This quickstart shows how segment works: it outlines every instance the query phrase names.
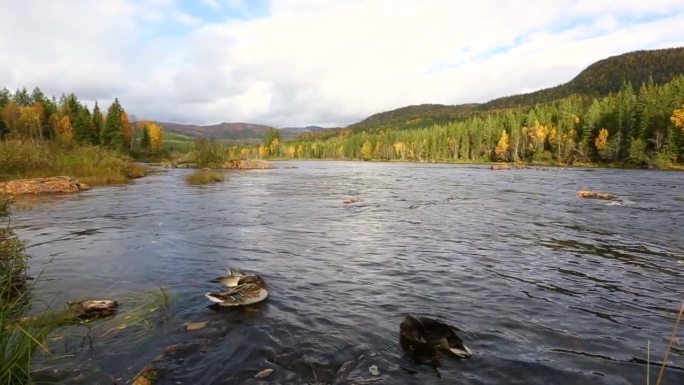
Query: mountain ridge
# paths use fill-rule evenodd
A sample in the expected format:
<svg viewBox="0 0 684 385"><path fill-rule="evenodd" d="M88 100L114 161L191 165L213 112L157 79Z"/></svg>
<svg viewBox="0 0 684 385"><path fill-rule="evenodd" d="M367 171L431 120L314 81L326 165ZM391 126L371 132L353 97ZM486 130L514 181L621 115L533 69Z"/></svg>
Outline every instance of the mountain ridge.
<svg viewBox="0 0 684 385"><path fill-rule="evenodd" d="M539 103L549 103L575 95L591 97L606 95L619 91L625 82L629 82L637 89L642 84L652 80L654 84L663 84L684 73L684 47L676 47L662 49L633 51L613 56L594 62L568 82L555 86L528 93L500 97L484 103L474 103L454 105L432 104L425 104L406 106L374 114L358 122L351 124L346 128L354 130L381 129L389 124L394 128L409 129L444 123L458 119L463 119L474 114L500 109L523 107L531 107Z"/></svg>

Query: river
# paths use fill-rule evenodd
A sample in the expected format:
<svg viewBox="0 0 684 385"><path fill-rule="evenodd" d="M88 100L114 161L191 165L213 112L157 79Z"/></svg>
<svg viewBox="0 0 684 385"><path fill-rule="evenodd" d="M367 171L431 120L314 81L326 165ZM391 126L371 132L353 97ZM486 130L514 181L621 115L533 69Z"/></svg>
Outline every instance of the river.
<svg viewBox="0 0 684 385"><path fill-rule="evenodd" d="M164 287L172 298L168 309L145 324L143 333L133 327L113 333L89 333L82 326L52 339L53 356L37 358L35 367L61 384L123 384L144 367L158 368L156 384L326 383L343 384L646 384L646 346L650 344L650 361L661 361L684 295L684 174L677 172L603 169L565 169L492 171L483 166L352 162L282 162L273 170L226 172L225 182L201 186L187 185L185 177L191 170L170 169L124 185L97 188L77 195L47 197L17 206L11 223L27 242L35 284L31 296L36 308L57 307L74 298L110 298L121 300L118 316L123 319L132 306L126 299ZM406 313L435 317L463 330L462 337L474 354L470 360L442 359L438 373L407 358L398 343L399 325ZM239 310L212 308L203 293L219 288L208 280L225 273L228 266L263 275L269 286L270 298L262 304ZM673 351L665 379L668 384L684 384L684 353L680 338ZM574 192L583 188L612 192L625 199L621 203L579 199ZM208 322L203 329L186 331L187 322ZM265 368L275 369L269 377L255 380L254 375ZM358 198L358 203L343 204L347 196ZM650 365L652 384L659 366Z"/></svg>

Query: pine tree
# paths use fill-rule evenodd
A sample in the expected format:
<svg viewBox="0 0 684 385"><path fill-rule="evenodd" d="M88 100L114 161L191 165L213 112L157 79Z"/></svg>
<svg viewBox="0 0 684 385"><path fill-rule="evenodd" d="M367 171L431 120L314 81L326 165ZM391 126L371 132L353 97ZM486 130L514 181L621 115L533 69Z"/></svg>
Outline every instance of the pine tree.
<svg viewBox="0 0 684 385"><path fill-rule="evenodd" d="M104 118L97 102L96 101L93 111L92 117L93 127L95 138L94 144L103 144L103 138L105 125Z"/></svg>
<svg viewBox="0 0 684 385"><path fill-rule="evenodd" d="M122 130L122 125L121 114L123 113L123 109L117 98L115 99L108 109L102 137L102 144L108 147L123 150L125 146Z"/></svg>

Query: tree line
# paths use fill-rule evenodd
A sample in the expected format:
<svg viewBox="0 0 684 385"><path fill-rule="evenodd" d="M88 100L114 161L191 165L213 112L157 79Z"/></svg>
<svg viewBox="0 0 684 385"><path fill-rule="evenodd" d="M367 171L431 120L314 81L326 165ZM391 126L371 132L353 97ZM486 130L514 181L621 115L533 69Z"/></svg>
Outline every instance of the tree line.
<svg viewBox="0 0 684 385"><path fill-rule="evenodd" d="M303 136L288 142L282 142L271 133L262 145L245 147L233 146L227 149L231 156L263 158L372 160L396 160L438 162L478 162L501 161L525 162L566 165L595 163L645 167L669 168L675 163L684 162L684 76L680 76L660 86L650 80L636 87L625 81L620 90L602 97L595 97L575 95L558 100L529 107L508 108L485 112L473 112L470 116L445 123L417 128L405 129L383 125L373 128L337 130L333 136L323 134Z"/></svg>
<svg viewBox="0 0 684 385"><path fill-rule="evenodd" d="M94 145L116 150L128 154L136 150L148 153L157 153L163 150L163 129L154 122L142 121L132 124L127 114L118 99L114 99L104 115L96 101L92 111L73 94L62 95L59 99L47 97L37 86L30 94L25 87L12 92L6 88L0 89L0 139L15 139L25 141L53 141L65 146L78 145Z"/></svg>

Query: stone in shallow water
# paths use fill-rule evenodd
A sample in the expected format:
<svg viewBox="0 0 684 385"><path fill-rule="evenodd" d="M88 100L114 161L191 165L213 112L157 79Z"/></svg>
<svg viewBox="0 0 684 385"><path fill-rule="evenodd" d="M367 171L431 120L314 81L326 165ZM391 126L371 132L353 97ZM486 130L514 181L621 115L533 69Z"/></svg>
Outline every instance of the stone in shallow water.
<svg viewBox="0 0 684 385"><path fill-rule="evenodd" d="M85 299L87 300L74 301L69 303L69 308L75 316L86 319L88 318L109 316L113 314L118 306L118 302L113 300L101 300Z"/></svg>
<svg viewBox="0 0 684 385"><path fill-rule="evenodd" d="M605 192L600 192L589 190L578 190L576 194L578 198L593 199L610 200L615 201L619 201L620 199L619 197L613 194Z"/></svg>
<svg viewBox="0 0 684 385"><path fill-rule="evenodd" d="M273 373L274 369L270 368L267 368L257 373L254 377L255 378L265 378L269 376Z"/></svg>
<svg viewBox="0 0 684 385"><path fill-rule="evenodd" d="M202 322L190 322L185 324L186 330L189 331L199 330L204 328L208 325L208 321L204 321Z"/></svg>

